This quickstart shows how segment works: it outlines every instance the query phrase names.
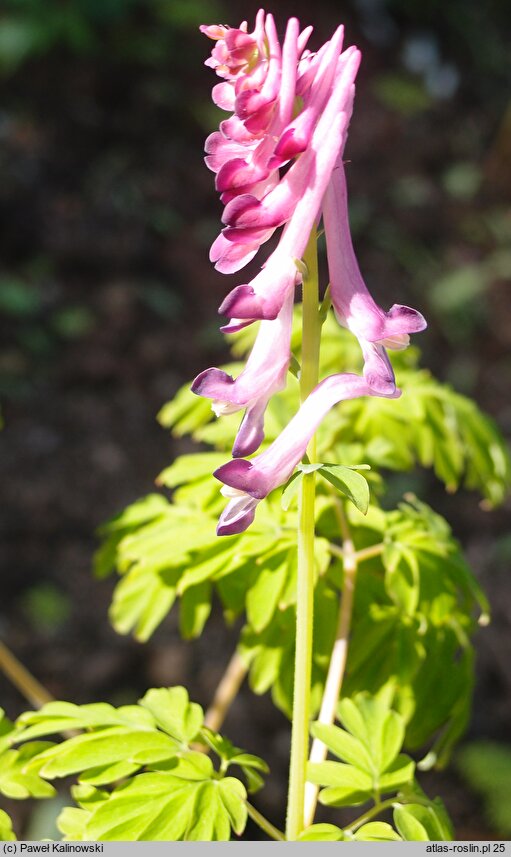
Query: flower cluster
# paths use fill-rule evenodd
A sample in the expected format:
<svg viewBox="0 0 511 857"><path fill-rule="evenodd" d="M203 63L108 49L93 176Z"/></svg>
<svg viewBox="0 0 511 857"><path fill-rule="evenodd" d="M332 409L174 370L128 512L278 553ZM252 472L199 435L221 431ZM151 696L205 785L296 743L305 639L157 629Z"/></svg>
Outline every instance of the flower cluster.
<svg viewBox="0 0 511 857"><path fill-rule="evenodd" d="M395 397L399 395L386 350L406 348L410 334L425 329L425 319L416 310L396 304L386 313L371 298L360 272L351 241L343 157L361 53L353 46L343 50L343 26L316 53L306 49L312 27L301 30L297 18L290 19L281 45L272 15L259 10L252 33L244 21L238 29L220 25L202 26L201 31L216 43L207 62L223 80L213 88L213 102L231 114L206 141L206 164L216 175L215 183L223 204L222 231L211 247L210 258L220 272L232 274L245 266L279 227L283 227L278 245L251 282L239 285L228 294L218 311L230 321L221 329L231 333L260 319L258 335L243 372L235 379L215 367L204 371L193 381L193 392L211 399L216 415L245 411L233 448L233 459L215 472L229 501L220 519L218 534L240 533L252 523L258 501L287 480L305 452L308 443L327 411L341 400L368 395ZM257 451L264 438L264 413L271 396L285 387L290 358L290 341L295 287L302 283L304 267L301 261L311 233L322 217L325 232L332 304L338 321L358 338L364 360L363 377L340 372L319 383L275 442L249 462L242 458Z"/></svg>

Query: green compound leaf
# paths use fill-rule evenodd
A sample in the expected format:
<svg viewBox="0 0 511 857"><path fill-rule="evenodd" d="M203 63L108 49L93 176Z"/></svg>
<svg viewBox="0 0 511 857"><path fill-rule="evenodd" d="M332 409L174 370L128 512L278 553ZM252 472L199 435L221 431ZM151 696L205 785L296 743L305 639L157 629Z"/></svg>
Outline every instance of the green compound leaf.
<svg viewBox="0 0 511 857"><path fill-rule="evenodd" d="M17 743L31 736L78 728L88 730L54 745L43 742L29 742L17 750L6 750L1 757L0 769L5 780L15 784L4 791L12 797L49 796L55 791L45 780L75 774L81 783L71 790L79 806L66 808L60 815L59 828L68 840L227 840L243 832L247 821L246 788L240 780L226 773L232 765L240 768L252 790L259 789L269 768L263 760L250 754L203 726L203 712L200 706L191 702L184 687L150 689L137 705L116 708L104 703L82 706L59 702L50 703L37 712L24 713L9 733L11 741ZM198 741L208 743L222 762L217 772L210 757L192 748ZM17 767L13 774L3 763L12 757Z"/></svg>
<svg viewBox="0 0 511 857"><path fill-rule="evenodd" d="M438 736L428 758L428 764L444 765L453 745L464 731L468 719L473 682L473 652L469 637L476 625L476 614L481 610L480 623L487 622L488 604L446 522L425 505L411 497L394 512L374 514L371 507L367 519L363 519L354 509L348 514L356 545L385 544L383 555L361 564L355 598L353 632L346 671L345 692L350 697L364 688L374 695L384 691L393 695L393 707L400 712L406 723L406 747L412 749L422 747L436 732ZM414 576L399 585L395 581L403 566Z"/></svg>
<svg viewBox="0 0 511 857"><path fill-rule="evenodd" d="M12 822L10 818L5 811L0 809L0 841L8 842L11 841L16 841L17 838L12 828Z"/></svg>
<svg viewBox="0 0 511 857"><path fill-rule="evenodd" d="M355 469L341 465L329 464L324 464L319 469L320 474L341 493L351 501L362 514L366 514L369 504L369 487L366 479Z"/></svg>
<svg viewBox="0 0 511 857"><path fill-rule="evenodd" d="M67 812L61 815L59 826L68 839L82 829L82 838L91 840L212 841L228 841L232 830L238 835L242 833L246 823L246 792L241 782L231 777L220 780L215 777L211 760L199 753L177 760L170 770L139 774L107 795L92 803L88 801L85 806L86 818Z"/></svg>
<svg viewBox="0 0 511 857"><path fill-rule="evenodd" d="M361 693L353 699L343 699L339 706L339 715L345 729L315 723L312 728L313 736L323 741L331 752L343 761L309 764L308 778L319 785L328 786L320 793L320 801L325 804L342 805L362 803L376 794L395 791L413 781L415 765L409 757L399 754L403 741L405 729L403 719L382 701Z"/></svg>
<svg viewBox="0 0 511 857"><path fill-rule="evenodd" d="M292 529L281 530L278 525L283 512L277 508L277 493L259 505L258 520L248 533L222 540L216 536L217 517L223 504L216 480L208 473L190 484L185 492L179 487L172 500L155 505L148 497L148 505L154 513L152 517L141 514L140 503L137 515L127 510L126 519L137 519L132 529L117 530L118 518L104 528L111 545L108 554L121 578L115 590L110 612L111 621L117 631L124 634L132 632L141 641L147 640L172 607L176 599L180 599L180 631L186 639L200 635L210 614L213 593L215 585L226 609L237 614L244 608L247 595L259 575L265 574L266 566L273 567L273 555L278 554L289 564L287 582L289 587L294 559L285 560L286 553L291 547L296 555L296 545ZM324 549L326 543L320 539L317 546L318 555L323 551L320 563L323 571L330 560ZM194 485L200 488L198 497L193 491ZM212 495L216 505L210 509ZM203 473L200 465L194 472ZM282 595L287 598L287 586Z"/></svg>
<svg viewBox="0 0 511 857"><path fill-rule="evenodd" d="M306 828L299 836L297 841L301 842L314 841L341 841L345 838L343 830L332 824L324 823L318 823Z"/></svg>
<svg viewBox="0 0 511 857"><path fill-rule="evenodd" d="M352 699L343 699L339 705L339 716L344 726L364 747L370 760L373 775L379 777L386 772L397 758L402 746L404 738L404 723L402 718L397 712L393 711L381 700L361 693Z"/></svg>
<svg viewBox="0 0 511 857"><path fill-rule="evenodd" d="M24 771L34 771L49 779L78 773L89 784L101 785L116 781L131 774L142 766L165 762L187 751L187 745L196 738L202 725L203 715L201 707L189 701L187 691L183 687L151 689L140 701L139 706L127 706L117 709L105 704L100 704L80 707L64 703L50 703L37 712L25 714L17 721L20 730L16 736L17 742L31 736L78 728L93 730L75 736L57 745L25 745L18 753L27 754L33 746L32 762L24 761ZM43 786L53 791L51 786L43 781Z"/></svg>

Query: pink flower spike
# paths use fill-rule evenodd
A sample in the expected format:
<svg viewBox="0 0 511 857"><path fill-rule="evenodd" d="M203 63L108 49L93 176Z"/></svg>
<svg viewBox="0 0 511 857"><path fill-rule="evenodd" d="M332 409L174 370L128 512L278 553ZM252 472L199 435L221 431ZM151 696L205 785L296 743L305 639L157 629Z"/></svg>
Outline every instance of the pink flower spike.
<svg viewBox="0 0 511 857"><path fill-rule="evenodd" d="M270 397L285 388L290 356L290 344L293 308L291 292L276 320L262 322L251 353L244 369L236 380L222 371L215 368L205 370L194 381L191 388L194 393L212 399L212 407L217 416L238 411L245 408L246 412L237 435L233 449L233 456L238 457L252 454L260 445L264 437L264 414Z"/></svg>
<svg viewBox="0 0 511 857"><path fill-rule="evenodd" d="M378 389L389 384L388 370L390 365L384 353L383 346L395 349L405 348L409 341L409 334L421 331L426 327L426 321L419 312L407 306L394 305L385 313L374 301L367 288L360 272L352 244L349 223L346 182L343 162L339 159L326 192L323 204L323 220L325 228L332 303L339 323L346 327L359 339L366 362L365 374Z"/></svg>
<svg viewBox="0 0 511 857"><path fill-rule="evenodd" d="M305 453L308 443L329 410L341 401L375 394L364 379L357 375L345 373L330 376L318 384L276 440L264 451L251 460L234 459L214 471L214 476L225 485L221 492L231 499L220 518L217 533L223 535L243 532L253 521L256 503L287 481ZM401 393L395 390L388 396L395 399Z"/></svg>

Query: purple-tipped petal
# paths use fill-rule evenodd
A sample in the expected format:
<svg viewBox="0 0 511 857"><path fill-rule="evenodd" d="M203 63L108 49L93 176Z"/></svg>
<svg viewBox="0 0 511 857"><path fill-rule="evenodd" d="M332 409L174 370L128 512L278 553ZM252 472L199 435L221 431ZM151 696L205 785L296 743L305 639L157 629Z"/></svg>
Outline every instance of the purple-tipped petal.
<svg viewBox="0 0 511 857"><path fill-rule="evenodd" d="M194 380L191 386L191 391L197 395L213 399L224 399L227 394L234 383L234 378L223 371L216 368L209 368L200 373Z"/></svg>
<svg viewBox="0 0 511 857"><path fill-rule="evenodd" d="M368 342L362 339L361 344L364 360L364 366L363 373L365 379L372 392L382 396L392 396L396 389L395 378L393 370L384 347L378 344Z"/></svg>
<svg viewBox="0 0 511 857"><path fill-rule="evenodd" d="M234 243L230 241L221 233L210 248L210 261L215 262L215 268L222 273L235 273L246 265L256 254L259 248L259 243L251 244Z"/></svg>
<svg viewBox="0 0 511 857"><path fill-rule="evenodd" d="M394 336L398 336L407 335L423 331L427 326L427 322L421 313L414 309L403 305L394 304L389 311L385 314L384 331L384 338L390 338Z"/></svg>
<svg viewBox="0 0 511 857"><path fill-rule="evenodd" d="M251 462L244 459L237 458L230 461L214 471L213 476L226 485L238 491L249 495L255 499L259 500L264 498L272 490L270 478L263 472L258 472L253 466Z"/></svg>
<svg viewBox="0 0 511 857"><path fill-rule="evenodd" d="M244 495L238 498L234 498L227 504L220 517L216 532L218 536L234 535L245 531L252 523L254 519L257 502L252 497Z"/></svg>
<svg viewBox="0 0 511 857"><path fill-rule="evenodd" d="M228 334L232 334L237 332L243 329L257 321L257 319L238 319L234 318L229 320L229 321L226 325L222 325L219 329L222 333Z"/></svg>
<svg viewBox="0 0 511 857"><path fill-rule="evenodd" d="M257 451L264 439L264 416L268 400L267 397L262 397L254 402L252 406L248 407L238 430L232 450L233 458L241 458L252 454Z"/></svg>

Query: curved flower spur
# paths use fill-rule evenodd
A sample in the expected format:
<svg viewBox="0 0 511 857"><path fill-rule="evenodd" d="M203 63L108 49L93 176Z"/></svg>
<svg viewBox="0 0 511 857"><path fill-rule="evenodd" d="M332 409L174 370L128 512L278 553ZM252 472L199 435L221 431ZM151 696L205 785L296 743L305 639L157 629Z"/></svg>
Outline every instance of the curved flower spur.
<svg viewBox="0 0 511 857"><path fill-rule="evenodd" d="M273 16L259 10L252 33L245 21L237 28L204 24L200 30L216 42L207 62L223 80L213 88L212 98L219 107L232 113L206 141L206 164L216 175L215 183L224 207L222 231L211 247L210 258L221 273L234 273L245 266L279 227L284 227L278 244L251 282L237 286L225 298L218 311L230 321L221 329L230 333L261 319L261 326L244 370L235 380L217 368L206 369L194 380L192 391L211 400L216 416L246 410L233 446L233 460L214 472L229 502L220 519L218 535L243 532L253 520L258 501L289 478L325 414L337 401L366 395L396 398L399 394L385 348L406 348L411 333L423 330L427 323L419 312L397 304L385 313L372 299L361 276L350 235L343 157L361 54L354 46L343 51L343 26L315 53L306 49L312 27L302 30L296 17L289 20L281 47ZM251 461L241 460L258 449L264 438L264 413L271 396L285 388L290 358L290 340L295 287L302 283L302 260L311 234L322 217L325 228L332 303L337 320L357 337L364 357L364 377L348 374L334 375L317 384L292 420L270 447Z"/></svg>

